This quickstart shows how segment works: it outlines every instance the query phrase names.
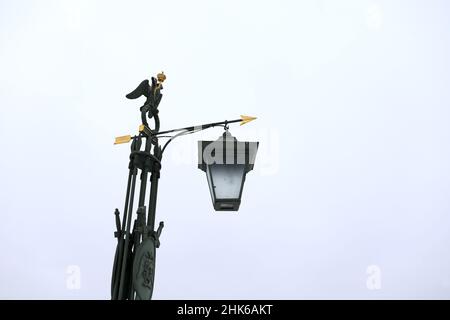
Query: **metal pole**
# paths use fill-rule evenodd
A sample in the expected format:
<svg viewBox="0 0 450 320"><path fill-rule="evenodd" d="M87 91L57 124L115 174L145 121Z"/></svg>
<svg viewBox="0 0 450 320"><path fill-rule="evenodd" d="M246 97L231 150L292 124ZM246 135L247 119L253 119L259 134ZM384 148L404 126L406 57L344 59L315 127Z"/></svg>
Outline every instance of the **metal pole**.
<svg viewBox="0 0 450 320"><path fill-rule="evenodd" d="M149 208L147 225L150 231L154 231L155 221L155 217L157 198L158 186L158 182L160 175L160 171L161 167L160 163L154 161L153 164L151 178L151 185L149 203ZM157 140L154 146L154 156L160 160L159 154L158 156L159 150L159 146Z"/></svg>
<svg viewBox="0 0 450 320"><path fill-rule="evenodd" d="M138 208L144 207L146 190L148 175L148 170L145 165L144 168L141 174L141 179L140 192L138 204ZM145 225L145 213L144 211L143 217L144 223L143 225ZM136 247L138 244L139 243L136 243Z"/></svg>
<svg viewBox="0 0 450 320"><path fill-rule="evenodd" d="M117 255L116 270L113 281L114 281L114 285L112 295L112 300L117 300L120 280L121 268L123 259L123 249L125 229L125 222L127 218L128 207L129 203L130 188L131 184L132 176L134 169L132 161L130 161L130 168L128 178L126 196L122 222L121 231L118 235L118 242Z"/></svg>
<svg viewBox="0 0 450 320"><path fill-rule="evenodd" d="M133 202L136 182L137 168L134 168L133 171L131 191L129 207L129 212L126 223L126 229L124 249L124 253L122 257L122 263L120 281L119 286L119 290L118 299L122 301L124 294L125 287L124 281L125 283L126 266L128 258L129 244L131 235L130 231L132 214L133 208Z"/></svg>
<svg viewBox="0 0 450 320"><path fill-rule="evenodd" d="M151 186L150 195L149 206L148 221L147 226L148 226L150 230L154 230L155 222L155 215L157 198L158 184L159 175L159 171L157 172L153 171L151 177Z"/></svg>
<svg viewBox="0 0 450 320"><path fill-rule="evenodd" d="M144 164L141 174L140 179L140 191L138 203L138 212L137 217L134 224L133 231L133 235L129 235L133 237L133 249L131 261L134 261L134 256L137 248L140 243L141 235L143 233L143 229L142 229L146 222L145 223L146 216L144 203L145 203L146 188L147 184L148 174L148 166ZM128 300L134 300L135 295L133 285L133 281L131 280L128 296ZM143 210L143 212L140 211Z"/></svg>

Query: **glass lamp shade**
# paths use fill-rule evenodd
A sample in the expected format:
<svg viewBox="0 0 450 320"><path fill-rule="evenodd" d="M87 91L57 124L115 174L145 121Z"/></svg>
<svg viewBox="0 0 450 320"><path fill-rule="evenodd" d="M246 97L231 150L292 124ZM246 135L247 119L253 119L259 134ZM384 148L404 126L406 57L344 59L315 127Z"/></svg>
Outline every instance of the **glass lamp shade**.
<svg viewBox="0 0 450 320"><path fill-rule="evenodd" d="M213 165L208 165L206 171L208 183L214 207L216 211L237 211L239 208L243 186L245 179L245 165L239 165L211 164Z"/></svg>
<svg viewBox="0 0 450 320"><path fill-rule="evenodd" d="M253 164L258 146L258 142L239 142L227 132L216 141L199 141L199 168L206 172L207 179L214 208L217 211L238 211L241 202L242 192L247 172L253 169Z"/></svg>

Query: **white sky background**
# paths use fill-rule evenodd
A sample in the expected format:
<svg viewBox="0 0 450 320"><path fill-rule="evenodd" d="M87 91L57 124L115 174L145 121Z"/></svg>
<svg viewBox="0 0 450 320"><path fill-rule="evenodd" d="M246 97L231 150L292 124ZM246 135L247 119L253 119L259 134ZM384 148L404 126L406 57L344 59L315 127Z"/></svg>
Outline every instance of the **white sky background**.
<svg viewBox="0 0 450 320"><path fill-rule="evenodd" d="M129 145L112 146L114 136L135 133L140 122L138 110L143 101L127 101L124 96L142 81L163 70L167 76L160 111L163 129L236 118L241 114L256 115L259 119L244 127L232 126L231 133L241 140L260 141L254 170L247 177L239 214L217 213L213 210L205 175L196 166L196 140L218 138L222 130L214 129L172 142L163 161L156 218L165 222L157 257L154 299L278 298L450 298L450 169L450 89L450 35L449 4L445 1L69 1L0 1L0 298L110 299L110 277L116 241L113 208L123 210L126 185ZM67 286L70 266L80 267L80 289ZM373 267L377 270L379 286L370 286Z"/></svg>

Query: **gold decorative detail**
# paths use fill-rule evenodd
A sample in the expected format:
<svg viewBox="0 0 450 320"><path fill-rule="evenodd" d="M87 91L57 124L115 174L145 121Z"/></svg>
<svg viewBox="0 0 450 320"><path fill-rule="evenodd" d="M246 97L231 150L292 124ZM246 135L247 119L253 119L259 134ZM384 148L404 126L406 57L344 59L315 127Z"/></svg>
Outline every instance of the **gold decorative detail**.
<svg viewBox="0 0 450 320"><path fill-rule="evenodd" d="M161 83L165 81L166 79L166 74L165 76L164 72L159 73L157 75L157 79L159 83Z"/></svg>
<svg viewBox="0 0 450 320"><path fill-rule="evenodd" d="M114 145L119 144L127 143L132 140L130 135L126 135L124 136L116 137L115 140Z"/></svg>
<svg viewBox="0 0 450 320"><path fill-rule="evenodd" d="M240 124L241 126L254 120L257 119L256 117L241 115L241 120L242 120Z"/></svg>

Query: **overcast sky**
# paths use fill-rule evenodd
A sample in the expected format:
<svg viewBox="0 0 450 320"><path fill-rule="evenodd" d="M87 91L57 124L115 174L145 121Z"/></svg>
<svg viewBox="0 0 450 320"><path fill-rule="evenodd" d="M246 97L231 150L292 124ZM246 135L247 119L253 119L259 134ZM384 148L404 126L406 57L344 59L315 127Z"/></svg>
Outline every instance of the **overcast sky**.
<svg viewBox="0 0 450 320"><path fill-rule="evenodd" d="M0 1L0 298L53 299L109 299L111 270L116 242L113 208L123 209L127 176L129 145L113 146L114 137L136 133L141 120L138 110L143 101L127 101L124 96L144 80L163 70L167 76L160 106L161 130L235 118L244 113L259 118L245 127L232 126L230 132L241 141L260 141L254 170L248 174L239 213L218 213L213 210L205 175L196 165L197 139L216 139L224 130L214 129L178 139L169 146L162 166L156 220L165 222L157 257L154 299L187 299L420 298L450 298L450 124L450 45L450 7L446 1L368 1L364 0L270 1Z"/></svg>

